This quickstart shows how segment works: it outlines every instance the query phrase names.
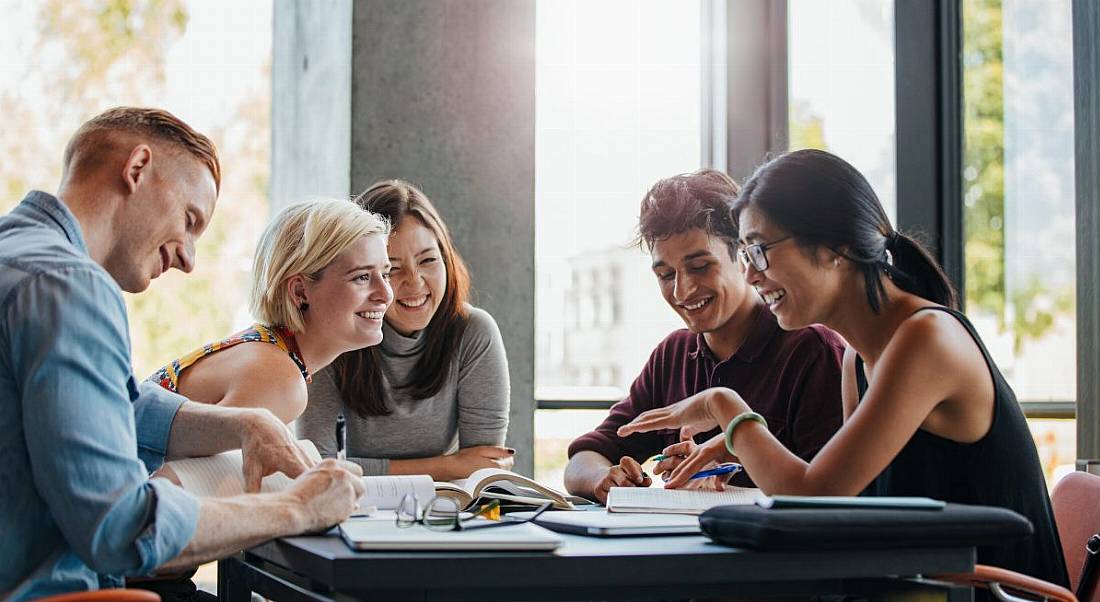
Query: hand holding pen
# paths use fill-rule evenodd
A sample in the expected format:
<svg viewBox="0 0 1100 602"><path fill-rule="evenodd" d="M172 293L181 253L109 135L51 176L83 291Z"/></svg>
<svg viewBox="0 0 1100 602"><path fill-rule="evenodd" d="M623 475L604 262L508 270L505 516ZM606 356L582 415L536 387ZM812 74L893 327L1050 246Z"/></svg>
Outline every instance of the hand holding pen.
<svg viewBox="0 0 1100 602"><path fill-rule="evenodd" d="M678 488L701 488L723 490L730 477L740 470L740 464L734 464L737 458L729 454L725 447L724 437L720 434L701 444L697 444L682 434L685 440L667 447L658 458L660 462L654 470L661 472L667 487ZM738 470L729 470L716 474L706 474L710 468L732 464L738 466Z"/></svg>

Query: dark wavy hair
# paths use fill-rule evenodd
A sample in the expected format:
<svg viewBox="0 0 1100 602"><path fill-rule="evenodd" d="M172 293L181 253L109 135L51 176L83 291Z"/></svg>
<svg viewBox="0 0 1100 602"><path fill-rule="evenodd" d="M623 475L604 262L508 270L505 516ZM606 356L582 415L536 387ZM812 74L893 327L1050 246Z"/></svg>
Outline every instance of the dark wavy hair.
<svg viewBox="0 0 1100 602"><path fill-rule="evenodd" d="M363 208L387 219L396 231L404 218L411 217L430 230L436 238L447 274L447 287L439 306L424 331L424 351L411 373L410 380L395 387L411 389L412 398L423 399L436 395L443 386L458 348L456 342L460 340L468 323L468 301L470 290L470 277L465 264L456 249L448 229L437 211L424 193L410 183L400 180L386 180L375 183L353 200ZM342 354L334 363L336 381L345 404L361 416L391 414L385 403L378 345Z"/></svg>
<svg viewBox="0 0 1100 602"><path fill-rule="evenodd" d="M736 222L731 220L730 207L737 197L740 188L731 177L720 171L708 168L691 173L681 174L660 180L649 189L641 202L637 237L633 243L652 252L655 243L694 228L701 228L710 235L720 238L726 243L731 259L736 260L736 249L739 236Z"/></svg>
<svg viewBox="0 0 1100 602"><path fill-rule="evenodd" d="M754 206L771 221L791 235L798 244L805 248L825 247L857 265L863 274L869 306L877 314L887 299L882 276L890 278L899 288L928 300L955 309L959 308L957 294L939 264L918 240L893 228L878 198L864 176L849 163L831 153L810 149L785 153L760 166L746 182L732 209L732 218L736 223L745 207Z"/></svg>

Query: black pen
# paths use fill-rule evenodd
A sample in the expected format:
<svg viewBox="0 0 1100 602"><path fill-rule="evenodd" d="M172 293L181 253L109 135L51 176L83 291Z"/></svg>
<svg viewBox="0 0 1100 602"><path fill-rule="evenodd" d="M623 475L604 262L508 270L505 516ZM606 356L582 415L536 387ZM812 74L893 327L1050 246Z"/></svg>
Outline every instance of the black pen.
<svg viewBox="0 0 1100 602"><path fill-rule="evenodd" d="M337 460L346 461L346 421L342 413L337 415L336 424L336 436Z"/></svg>

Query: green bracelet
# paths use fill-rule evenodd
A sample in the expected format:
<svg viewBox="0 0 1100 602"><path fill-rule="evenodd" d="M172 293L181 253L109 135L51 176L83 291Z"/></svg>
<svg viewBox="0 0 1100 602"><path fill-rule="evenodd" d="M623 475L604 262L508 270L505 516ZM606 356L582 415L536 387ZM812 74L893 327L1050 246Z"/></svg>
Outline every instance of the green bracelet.
<svg viewBox="0 0 1100 602"><path fill-rule="evenodd" d="M748 411L735 416L730 422L726 428L725 433L725 445L728 452L732 455L736 455L733 449L732 440L733 433L738 425L747 420L755 421L767 428L767 424L765 419L761 414L752 411Z"/></svg>

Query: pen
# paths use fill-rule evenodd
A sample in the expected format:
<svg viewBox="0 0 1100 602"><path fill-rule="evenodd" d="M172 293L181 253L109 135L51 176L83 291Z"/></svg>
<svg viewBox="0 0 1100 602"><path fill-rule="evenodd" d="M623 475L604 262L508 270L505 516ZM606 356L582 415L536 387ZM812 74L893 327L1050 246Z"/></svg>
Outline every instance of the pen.
<svg viewBox="0 0 1100 602"><path fill-rule="evenodd" d="M654 461L659 462L672 458L685 458L688 456L681 454L667 456L663 454L659 454L650 458Z"/></svg>
<svg viewBox="0 0 1100 602"><path fill-rule="evenodd" d="M342 413L337 415L336 424L336 436L337 460L346 461L346 421Z"/></svg>
<svg viewBox="0 0 1100 602"><path fill-rule="evenodd" d="M724 463L715 468L700 471L691 476L688 480L691 480L713 476L736 473L742 470L742 465L735 463Z"/></svg>

